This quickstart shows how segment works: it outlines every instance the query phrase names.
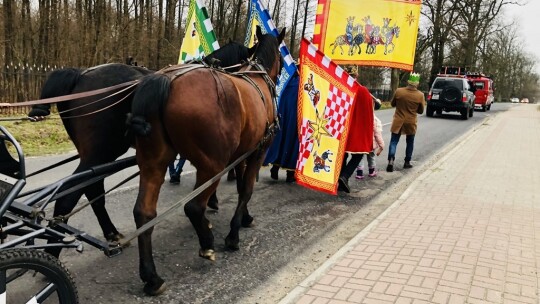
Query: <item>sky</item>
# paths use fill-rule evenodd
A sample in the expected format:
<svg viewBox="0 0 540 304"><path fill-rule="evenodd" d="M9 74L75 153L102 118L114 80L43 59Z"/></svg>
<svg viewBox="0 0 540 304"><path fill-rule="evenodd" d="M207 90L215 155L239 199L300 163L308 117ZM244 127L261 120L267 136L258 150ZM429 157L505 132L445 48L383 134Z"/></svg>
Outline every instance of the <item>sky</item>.
<svg viewBox="0 0 540 304"><path fill-rule="evenodd" d="M540 31L538 19L540 16L540 0L525 0L526 4L522 6L513 5L506 7L506 15L518 24L519 27L518 34L524 43L525 50L536 57L536 70L537 74L540 74Z"/></svg>

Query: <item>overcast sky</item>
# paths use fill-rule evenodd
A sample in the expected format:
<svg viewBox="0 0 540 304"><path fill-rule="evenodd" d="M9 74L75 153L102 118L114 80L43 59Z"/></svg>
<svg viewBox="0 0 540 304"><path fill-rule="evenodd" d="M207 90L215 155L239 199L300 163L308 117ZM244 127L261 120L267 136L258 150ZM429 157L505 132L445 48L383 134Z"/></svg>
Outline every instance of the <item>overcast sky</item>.
<svg viewBox="0 0 540 304"><path fill-rule="evenodd" d="M536 57L536 70L539 75L540 73L540 24L539 20L540 16L540 0L527 0L528 3L522 6L513 5L506 8L506 15L518 24L518 34L524 43L524 47L526 51L532 54Z"/></svg>

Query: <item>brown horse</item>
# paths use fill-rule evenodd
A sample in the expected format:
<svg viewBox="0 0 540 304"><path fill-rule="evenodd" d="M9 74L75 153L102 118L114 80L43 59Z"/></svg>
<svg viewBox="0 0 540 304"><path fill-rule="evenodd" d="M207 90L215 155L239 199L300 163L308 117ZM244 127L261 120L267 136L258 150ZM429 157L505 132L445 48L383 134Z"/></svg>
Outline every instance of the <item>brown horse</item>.
<svg viewBox="0 0 540 304"><path fill-rule="evenodd" d="M226 247L233 250L238 250L240 227L249 227L253 220L248 211L247 204L251 197L255 180L273 136L273 131L277 124L275 109L275 85L281 65L279 46L284 36L284 29L277 38L269 34L263 35L261 29L257 27L258 44L250 62L233 75L212 69L193 66L183 73L180 67L170 67L153 75L145 76L135 92L132 108L132 117L129 122L136 135L136 155L140 173L139 192L134 210L135 226L140 227L156 217L156 205L167 165L178 153L187 158L197 169L195 189L201 186L247 152L254 151L245 161L245 166L236 166L237 187L239 194L237 209L230 223L231 230L225 240ZM200 247L199 256L215 261L214 238L205 212L209 198L219 185L215 182L183 207L198 236ZM151 237L153 228L138 236L140 276L145 283L144 291L151 296L164 292L164 280L158 276L153 259Z"/></svg>

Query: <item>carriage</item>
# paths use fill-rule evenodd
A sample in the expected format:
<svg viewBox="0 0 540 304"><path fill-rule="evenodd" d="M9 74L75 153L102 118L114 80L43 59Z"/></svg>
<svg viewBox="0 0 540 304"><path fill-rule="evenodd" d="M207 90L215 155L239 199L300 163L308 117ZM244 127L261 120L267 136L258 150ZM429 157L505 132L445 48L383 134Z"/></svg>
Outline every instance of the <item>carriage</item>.
<svg viewBox="0 0 540 304"><path fill-rule="evenodd" d="M77 71L63 71L60 76L70 76L74 85L66 85L69 81L61 81L65 92L77 97L77 102L58 106L65 126L79 153L80 163L73 174L39 189L23 192L27 177L23 151L16 139L4 128L0 126L0 152L1 218L0 237L3 241L0 247L0 303L5 303L8 284L21 279L30 303L39 303L52 296L62 303L77 303L77 291L69 273L57 258L63 248L74 248L82 252L82 244L87 243L102 250L108 257L118 255L131 239L138 238L140 276L145 284L144 290L147 295L158 295L165 290L164 280L157 275L152 255L151 235L154 226L173 210L182 205L198 235L200 245L199 256L215 261L214 240L210 223L203 214L214 197L220 177L234 168L237 176L238 205L231 222L231 229L225 241L229 249L238 250L239 243L238 230L242 227L249 227L253 219L248 213L247 204L251 197L256 176L277 126L275 103L275 83L282 64L278 48L284 36L284 31L277 37L263 33L257 28L258 43L249 51L253 59L243 64L239 72L227 73L199 64L170 67L155 73L151 72L133 75L123 74L113 77L89 78L83 85L79 81L82 74ZM140 169L139 193L134 209L134 214L137 230L125 237L115 229L105 209L104 178L135 165ZM157 217L156 202L167 164L179 153L186 158L198 169L195 190ZM105 242L67 224L69 217L80 209L74 207L83 193L87 196L104 234ZM102 93L108 88L128 87L116 93L88 102L88 85ZM133 143L134 136L137 156L118 159ZM37 174L76 159L74 157L32 173ZM88 133L90 123L101 127L101 134ZM95 116L74 123L65 117L88 117L88 113ZM51 98L48 87L46 82L40 98ZM81 110L84 104L102 108L95 111ZM43 280L28 280L27 273L43 276ZM54 204L53 217L46 216L46 208ZM109 191L134 178L135 173ZM121 66L114 66L111 71L118 74ZM100 101L107 101L110 106L96 105ZM15 153L5 148L6 144L12 145ZM132 136L125 136L127 127L132 131ZM106 153L95 147L99 142L99 147L112 153ZM126 124L125 114L131 111ZM121 79L127 83L114 83ZM204 89L206 96L199 96ZM109 84L97 83L96 79ZM216 145L209 148L209 142Z"/></svg>

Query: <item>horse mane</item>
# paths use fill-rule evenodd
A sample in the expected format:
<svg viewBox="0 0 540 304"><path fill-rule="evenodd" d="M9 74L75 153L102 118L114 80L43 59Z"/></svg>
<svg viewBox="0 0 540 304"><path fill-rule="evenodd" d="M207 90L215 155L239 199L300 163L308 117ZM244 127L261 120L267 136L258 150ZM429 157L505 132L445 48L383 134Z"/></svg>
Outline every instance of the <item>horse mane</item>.
<svg viewBox="0 0 540 304"><path fill-rule="evenodd" d="M208 64L212 64L212 59L216 58L220 58L220 67L226 67L231 66L248 59L249 55L248 51L249 49L242 44L234 41L229 41L228 43L217 50L213 52L204 58L203 61Z"/></svg>

